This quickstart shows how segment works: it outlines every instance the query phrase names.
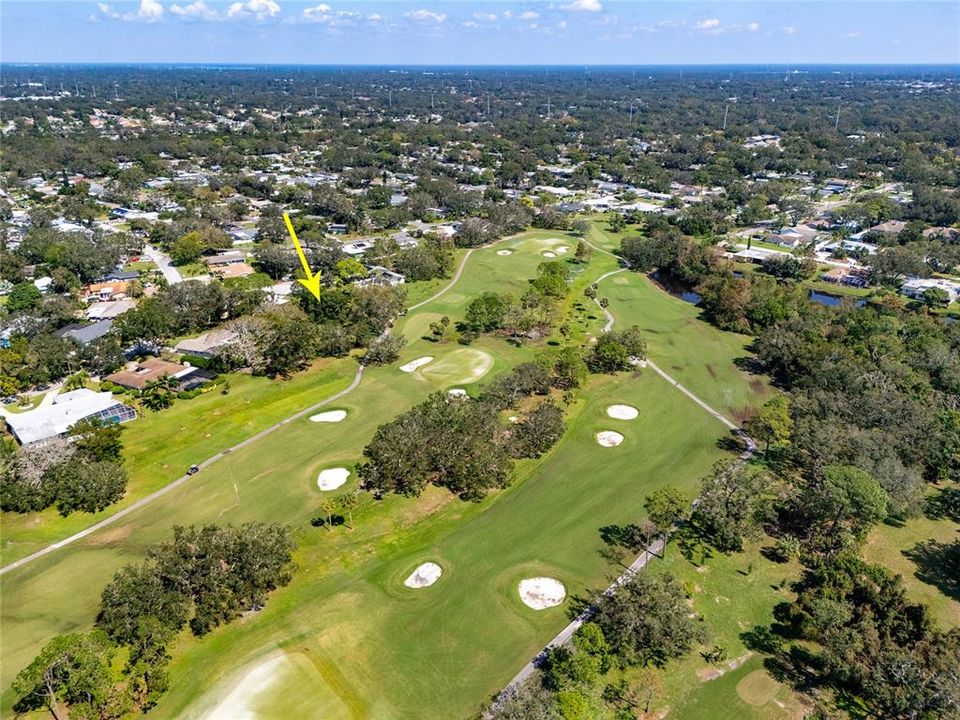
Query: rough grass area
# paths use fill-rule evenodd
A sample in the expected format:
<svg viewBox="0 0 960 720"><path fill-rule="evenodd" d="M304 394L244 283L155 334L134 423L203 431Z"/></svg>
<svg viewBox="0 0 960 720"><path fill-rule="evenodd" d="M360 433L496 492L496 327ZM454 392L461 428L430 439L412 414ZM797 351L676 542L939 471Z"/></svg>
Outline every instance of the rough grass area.
<svg viewBox="0 0 960 720"><path fill-rule="evenodd" d="M418 372L423 377L439 386L459 385L475 382L487 374L494 364L494 358L488 353L472 347L454 350L441 359L424 366Z"/></svg>

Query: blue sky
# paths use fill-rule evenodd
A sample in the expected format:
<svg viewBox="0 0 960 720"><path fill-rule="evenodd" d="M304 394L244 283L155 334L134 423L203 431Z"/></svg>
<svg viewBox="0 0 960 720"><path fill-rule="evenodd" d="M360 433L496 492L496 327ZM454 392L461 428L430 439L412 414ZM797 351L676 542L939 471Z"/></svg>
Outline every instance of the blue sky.
<svg viewBox="0 0 960 720"><path fill-rule="evenodd" d="M501 2L404 0L340 2L336 0L114 0L3 0L0 4L0 59L6 62L203 62L337 64L564 64L855 63L960 63L960 2L953 0L927 2L867 1L814 2L809 0L628 2L608 0L506 1Z"/></svg>

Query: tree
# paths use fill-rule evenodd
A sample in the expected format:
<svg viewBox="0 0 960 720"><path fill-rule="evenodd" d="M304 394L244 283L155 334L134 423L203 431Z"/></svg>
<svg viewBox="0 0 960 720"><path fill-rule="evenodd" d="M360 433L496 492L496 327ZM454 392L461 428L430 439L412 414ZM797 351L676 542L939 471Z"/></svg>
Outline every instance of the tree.
<svg viewBox="0 0 960 720"><path fill-rule="evenodd" d="M366 268L357 260L353 258L346 258L336 263L336 276L342 283L352 279L365 277L368 274Z"/></svg>
<svg viewBox="0 0 960 720"><path fill-rule="evenodd" d="M254 328L252 332L257 353L254 368L259 371L271 376L288 376L295 370L305 366L308 361L314 357L317 349L317 336L315 327L301 309L292 304L263 309L254 316Z"/></svg>
<svg viewBox="0 0 960 720"><path fill-rule="evenodd" d="M592 254L592 248L585 242L581 240L577 245L575 255L575 260L579 263L584 264L588 263Z"/></svg>
<svg viewBox="0 0 960 720"><path fill-rule="evenodd" d="M156 621L166 637L163 644L186 624L189 609L187 593L160 573L154 564L143 563L139 565L127 565L118 570L102 592L96 623L114 642L124 645L133 645L142 631L141 624L148 618ZM154 637L158 637L158 630L153 630Z"/></svg>
<svg viewBox="0 0 960 720"><path fill-rule="evenodd" d="M669 659L679 657L690 651L693 646L707 640L701 617L692 616L685 592L677 579L668 574L654 576L646 573L637 573L609 595L601 596L595 621L609 644L611 651L624 665L633 666L650 664L662 668Z"/></svg>
<svg viewBox="0 0 960 720"><path fill-rule="evenodd" d="M511 447L514 457L526 457L537 458L550 449L561 437L564 431L564 424L563 411L551 400L546 400L538 405L525 419L514 427Z"/></svg>
<svg viewBox="0 0 960 720"><path fill-rule="evenodd" d="M823 470L821 483L814 487L813 491L816 495L817 516L830 525L826 532L832 535L842 525L846 525L855 536L862 537L868 529L885 518L887 513L887 495L875 478L859 468L848 466L828 466Z"/></svg>
<svg viewBox="0 0 960 720"><path fill-rule="evenodd" d="M646 497L644 505L649 520L652 524L657 535L662 536L669 534L675 525L683 521L689 512L689 501L678 489L668 487L657 490Z"/></svg>
<svg viewBox="0 0 960 720"><path fill-rule="evenodd" d="M692 514L692 522L697 531L718 549L725 552L740 551L745 538L751 538L757 535L767 500L764 476L745 466L736 459L716 463L710 475L703 479L701 490L696 507Z"/></svg>
<svg viewBox="0 0 960 720"><path fill-rule="evenodd" d="M347 514L347 518L348 526L352 529L354 528L353 517L353 512L359 504L359 492L351 492L340 496L338 500L339 509Z"/></svg>
<svg viewBox="0 0 960 720"><path fill-rule="evenodd" d="M764 451L768 452L771 445L778 446L786 445L791 439L793 428L793 421L790 414L790 401L787 395L777 394L764 404L756 415L746 423L746 429L752 438L765 443Z"/></svg>
<svg viewBox="0 0 960 720"><path fill-rule="evenodd" d="M558 389L569 390L579 387L586 380L589 370L578 347L568 346L561 349L557 354L553 369L554 376L553 383Z"/></svg>
<svg viewBox="0 0 960 720"><path fill-rule="evenodd" d="M123 426L118 423L107 423L95 417L80 420L70 428L67 434L74 439L74 445L79 455L92 462L103 461L120 461L123 444L121 437Z"/></svg>
<svg viewBox="0 0 960 720"><path fill-rule="evenodd" d="M102 510L120 499L125 491L127 480L126 471L119 462L111 461L86 462L78 458L68 460L50 469L48 473L55 492L57 508L61 515L66 516L76 510L93 513Z"/></svg>
<svg viewBox="0 0 960 720"><path fill-rule="evenodd" d="M591 224L589 220L581 219L577 219L572 223L571 228L573 233L581 237L586 235L591 230Z"/></svg>
<svg viewBox="0 0 960 720"><path fill-rule="evenodd" d="M363 357L364 364L382 365L396 361L406 343L406 338L402 335L392 335L392 334L374 340L369 346L367 351Z"/></svg>
<svg viewBox="0 0 960 720"><path fill-rule="evenodd" d="M333 513L338 507L337 502L328 497L324 497L320 502L319 507L324 516L326 523L325 523L328 530L332 530L333 525L332 518Z"/></svg>
<svg viewBox="0 0 960 720"><path fill-rule="evenodd" d="M931 287L924 290L922 296L922 300L925 305L930 308L945 307L950 304L950 299L949 295L945 289L937 287Z"/></svg>
<svg viewBox="0 0 960 720"><path fill-rule="evenodd" d="M86 635L74 634L55 636L40 652L28 666L17 675L12 687L16 699L14 707L19 713L46 707L56 720L66 720L68 716L110 718L120 715L111 674L111 666L114 650L103 634L95 632Z"/></svg>
<svg viewBox="0 0 960 720"><path fill-rule="evenodd" d="M206 248L206 246L199 231L193 231L183 236L174 242L170 250L170 256L174 264L179 265L183 265L191 263L199 259Z"/></svg>
<svg viewBox="0 0 960 720"><path fill-rule="evenodd" d="M614 233L621 233L626 227L626 220L624 216L618 212L614 212L608 216L609 220L608 221L609 230Z"/></svg>
<svg viewBox="0 0 960 720"><path fill-rule="evenodd" d="M38 305L42 298L41 292L36 288L32 282L23 282L14 286L8 297L7 308L10 312L15 312L32 309Z"/></svg>
<svg viewBox="0 0 960 720"><path fill-rule="evenodd" d="M147 383L140 391L139 395L144 407L156 412L170 407L174 403L175 395L174 389L176 385L176 380L169 376L164 376L153 381Z"/></svg>
<svg viewBox="0 0 960 720"><path fill-rule="evenodd" d="M498 329L503 325L504 317L507 310L513 302L512 296L490 292L485 292L478 297L471 300L466 309L464 322L467 328L475 333L486 332Z"/></svg>

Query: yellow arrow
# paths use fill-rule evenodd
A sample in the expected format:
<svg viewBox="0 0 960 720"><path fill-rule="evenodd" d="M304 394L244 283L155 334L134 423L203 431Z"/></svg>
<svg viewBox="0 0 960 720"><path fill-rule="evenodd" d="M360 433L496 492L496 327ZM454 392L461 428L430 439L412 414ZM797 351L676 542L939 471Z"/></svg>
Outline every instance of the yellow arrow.
<svg viewBox="0 0 960 720"><path fill-rule="evenodd" d="M307 279L297 279L301 284L309 290L314 297L319 300L320 296L320 285L321 275L319 272L315 275L312 273L302 248L299 242L288 214L283 212L283 217L304 270Z"/></svg>

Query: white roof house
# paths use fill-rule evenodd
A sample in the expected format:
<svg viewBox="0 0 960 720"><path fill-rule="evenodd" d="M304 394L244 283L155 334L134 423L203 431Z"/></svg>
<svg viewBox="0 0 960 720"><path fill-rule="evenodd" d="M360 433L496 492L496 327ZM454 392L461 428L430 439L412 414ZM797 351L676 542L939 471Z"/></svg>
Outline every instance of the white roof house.
<svg viewBox="0 0 960 720"><path fill-rule="evenodd" d="M124 422L136 417L135 411L114 399L110 392L95 392L85 388L58 395L51 404L20 413L4 413L4 419L18 441L24 445L45 440L66 433L71 426L84 419L96 416L106 422Z"/></svg>

